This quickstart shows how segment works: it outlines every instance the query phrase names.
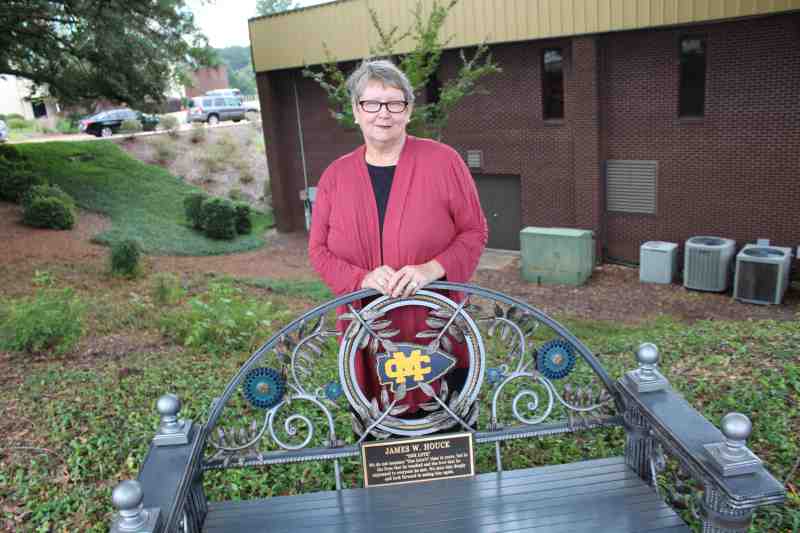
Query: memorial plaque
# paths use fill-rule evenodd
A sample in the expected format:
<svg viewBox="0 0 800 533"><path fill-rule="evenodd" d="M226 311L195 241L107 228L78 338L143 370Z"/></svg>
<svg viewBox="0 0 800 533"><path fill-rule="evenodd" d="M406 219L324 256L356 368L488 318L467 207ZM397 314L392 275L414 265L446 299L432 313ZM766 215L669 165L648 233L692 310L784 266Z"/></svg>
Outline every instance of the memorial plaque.
<svg viewBox="0 0 800 533"><path fill-rule="evenodd" d="M362 456L365 487L423 482L439 479L467 477L474 476L475 472L472 433L467 433L456 434L368 443L362 444Z"/></svg>

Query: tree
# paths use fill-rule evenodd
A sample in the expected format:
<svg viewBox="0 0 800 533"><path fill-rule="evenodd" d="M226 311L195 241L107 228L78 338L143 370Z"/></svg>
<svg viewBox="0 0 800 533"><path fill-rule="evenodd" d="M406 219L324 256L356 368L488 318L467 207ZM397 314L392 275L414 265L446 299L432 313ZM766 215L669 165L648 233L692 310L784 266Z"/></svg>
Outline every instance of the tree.
<svg viewBox="0 0 800 533"><path fill-rule="evenodd" d="M299 7L291 0L258 0L256 8L258 15L262 16L271 15Z"/></svg>
<svg viewBox="0 0 800 533"><path fill-rule="evenodd" d="M255 75L252 64L250 51L250 47L240 46L232 46L224 48L219 48L215 49L216 54L227 67L230 87L239 89L243 94L250 95L255 95L257 92Z"/></svg>
<svg viewBox="0 0 800 533"><path fill-rule="evenodd" d="M215 59L206 39L195 26L194 19L184 0L1 0L0 5L0 73L29 79L36 85L46 85L50 94L63 103L76 103L103 98L145 107L163 101L171 82L186 82L186 72L199 66L214 65Z"/></svg>
<svg viewBox="0 0 800 533"><path fill-rule="evenodd" d="M416 95L426 92L426 101L415 104L408 129L412 134L441 140L450 113L463 98L479 92L478 83L481 78L503 70L493 61L487 45L483 44L477 47L471 58L461 49L460 54L462 65L456 76L440 84L436 76L443 50L453 37L441 41L439 34L450 11L460 0L450 0L445 6L434 0L429 16L424 16L422 2L418 1L413 12L414 25L401 34L397 25L387 30L381 26L375 10L369 9L371 20L379 38L377 46L370 50L371 57L391 58L408 77ZM326 48L328 63L321 66L321 71L314 71L309 68L304 69L303 74L315 80L325 91L328 97L333 117L345 128L351 129L356 127L346 83L347 76L340 68ZM395 52L398 44L406 38L411 38L415 44L410 52L399 57Z"/></svg>

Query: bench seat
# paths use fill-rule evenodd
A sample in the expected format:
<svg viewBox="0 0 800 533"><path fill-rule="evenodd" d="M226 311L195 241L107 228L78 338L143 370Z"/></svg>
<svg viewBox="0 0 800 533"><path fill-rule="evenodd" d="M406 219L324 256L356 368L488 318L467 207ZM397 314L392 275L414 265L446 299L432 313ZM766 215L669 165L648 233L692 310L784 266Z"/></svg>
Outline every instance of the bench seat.
<svg viewBox="0 0 800 533"><path fill-rule="evenodd" d="M686 533L691 531L679 516L658 497L655 492L627 467L622 457L485 474L473 478L442 480L408 485L330 491L239 502L210 502L203 529L204 533L267 532L351 533L386 532L495 532L528 531L540 533L612 532L617 533L633 532Z"/></svg>

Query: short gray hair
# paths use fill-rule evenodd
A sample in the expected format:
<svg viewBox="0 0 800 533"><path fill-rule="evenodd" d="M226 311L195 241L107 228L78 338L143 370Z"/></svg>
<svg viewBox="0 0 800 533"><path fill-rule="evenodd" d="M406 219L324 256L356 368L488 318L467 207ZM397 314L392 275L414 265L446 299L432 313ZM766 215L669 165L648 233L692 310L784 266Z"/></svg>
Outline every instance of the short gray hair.
<svg viewBox="0 0 800 533"><path fill-rule="evenodd" d="M403 92L405 100L410 103L414 103L414 96L413 89L406 75L396 66L390 60L364 60L356 70L352 72L347 81L347 88L350 94L353 105L357 103L366 87L370 81L378 81L386 86L398 89Z"/></svg>

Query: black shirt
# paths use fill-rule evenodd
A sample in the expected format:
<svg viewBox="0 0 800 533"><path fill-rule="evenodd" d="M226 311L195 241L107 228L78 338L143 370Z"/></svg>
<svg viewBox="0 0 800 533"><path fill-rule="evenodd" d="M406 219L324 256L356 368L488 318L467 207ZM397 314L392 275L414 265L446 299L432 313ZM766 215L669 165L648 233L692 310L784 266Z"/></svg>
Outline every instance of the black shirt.
<svg viewBox="0 0 800 533"><path fill-rule="evenodd" d="M382 245L382 232L386 210L396 167L396 165L388 166L375 166L367 164L368 171L370 176L375 197L378 212L381 243Z"/></svg>

